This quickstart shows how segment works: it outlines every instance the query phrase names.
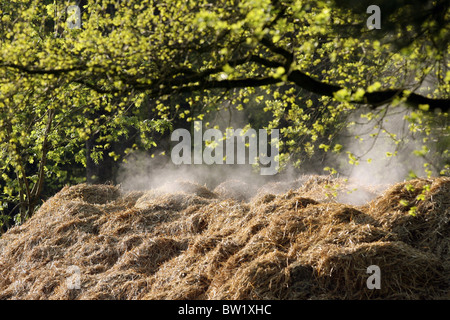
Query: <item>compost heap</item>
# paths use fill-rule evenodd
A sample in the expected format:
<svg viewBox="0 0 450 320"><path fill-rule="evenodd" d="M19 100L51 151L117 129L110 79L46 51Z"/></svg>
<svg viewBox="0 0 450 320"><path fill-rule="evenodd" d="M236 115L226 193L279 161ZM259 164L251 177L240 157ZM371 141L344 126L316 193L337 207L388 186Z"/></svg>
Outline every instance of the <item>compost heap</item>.
<svg viewBox="0 0 450 320"><path fill-rule="evenodd" d="M0 299L446 299L450 298L450 178L418 179L393 185L365 204L344 204L338 200L354 188L340 180L317 176L310 176L289 184L275 183L253 190L243 182L229 180L212 191L203 186L188 182L179 182L176 188L150 190L146 192L124 192L117 186L84 184L66 187L43 204L36 214L23 225L11 229L0 238ZM381 289L369 289L367 285L370 274L366 271L370 265L377 265L381 272ZM379 190L365 188L362 195L375 195ZM79 286L73 287L73 276L78 276ZM416 215L409 214L411 207L416 207ZM337 191L337 197L329 196Z"/></svg>

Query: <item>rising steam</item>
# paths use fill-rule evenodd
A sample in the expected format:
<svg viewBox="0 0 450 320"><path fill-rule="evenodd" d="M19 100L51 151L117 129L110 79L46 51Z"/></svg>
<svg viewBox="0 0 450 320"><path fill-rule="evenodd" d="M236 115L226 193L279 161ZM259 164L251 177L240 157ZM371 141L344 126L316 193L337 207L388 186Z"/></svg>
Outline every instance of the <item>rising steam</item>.
<svg viewBox="0 0 450 320"><path fill-rule="evenodd" d="M339 193L337 200L343 203L356 204L363 204L375 197L377 193L367 191L368 189L375 190L379 193L391 184L408 180L412 171L419 176L424 176L424 165L427 161L423 158L414 155L414 150L419 149L422 136L418 135L412 137L408 130L407 122L404 118L409 110L400 106L389 110L383 116L371 121L365 121L357 113L350 121L356 122L336 139L345 146L339 155L332 155L323 163L316 164L316 172L320 172L326 166L336 168L339 174L333 177L348 178L348 186L345 191ZM117 179L124 190L145 190L158 188L170 192L176 191L178 181L188 181L202 185L212 190L220 184L226 181L235 180L244 182L249 190L262 190L275 194L285 192L289 186L298 187L298 181L307 181L308 173L288 166L284 171L274 176L261 176L253 166L248 164L244 165L173 165L169 155L152 158L146 153L134 153L120 168ZM350 165L347 151L356 156L359 164Z"/></svg>

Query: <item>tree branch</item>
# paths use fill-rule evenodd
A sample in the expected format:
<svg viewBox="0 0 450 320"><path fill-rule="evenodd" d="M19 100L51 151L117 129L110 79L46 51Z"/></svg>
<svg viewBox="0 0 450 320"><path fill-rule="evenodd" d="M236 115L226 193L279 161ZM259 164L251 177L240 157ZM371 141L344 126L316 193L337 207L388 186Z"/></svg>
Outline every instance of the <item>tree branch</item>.
<svg viewBox="0 0 450 320"><path fill-rule="evenodd" d="M224 89L228 89L250 87L257 87L279 83L283 80L271 77L267 77L265 78L250 78L231 80L222 80L218 81L214 80L208 81L203 81L198 84L193 85L189 85L175 88L169 87L158 89L151 90L150 95L152 96L165 95L173 93L177 93L197 91L220 88Z"/></svg>
<svg viewBox="0 0 450 320"><path fill-rule="evenodd" d="M42 154L39 166L38 179L31 191L31 195L29 199L28 208L27 218L31 217L34 211L36 203L37 202L42 191L45 178L45 167L47 160L47 156L49 149L48 137L51 131L53 121L55 113L54 109L50 109L48 112L48 119L47 124L44 135L44 139L42 145Z"/></svg>
<svg viewBox="0 0 450 320"><path fill-rule="evenodd" d="M84 67L60 68L62 69L52 69L30 68L25 66L14 64L0 64L0 67L12 68L24 72L28 74L49 74L58 75L75 71L82 71L87 69Z"/></svg>
<svg viewBox="0 0 450 320"><path fill-rule="evenodd" d="M221 66L198 72L184 68L179 70L184 76L177 77L173 79L161 79L153 81L163 88L155 89L151 87L155 85L140 84L135 81L127 84L132 86L137 90L145 91L149 90L153 93L168 94L175 92L186 92L206 89L221 88L228 89L246 87L255 87L279 83L283 81L272 77L258 78L250 78L218 81L206 79L212 75L222 72L224 66ZM228 62L229 65L234 67L251 62L256 63L268 68L284 67L288 75L287 79L303 89L319 95L333 97L334 93L344 88L339 86L322 82L298 70L288 71L293 61L293 54L287 50L274 44L269 38L265 37L260 42L272 52L285 58L285 63L274 61L255 55L250 55L244 58L233 60ZM428 105L430 111L439 110L446 112L450 112L450 99L440 99L430 98L414 93L406 94L403 89L390 89L371 92L366 92L361 100L350 102L358 104L367 104L376 107L380 105L392 102L396 98L406 98L406 103L412 107L419 108L419 105ZM70 72L86 70L84 67L77 67L61 69L31 69L23 66L11 64L2 64L0 67L5 67L14 68L20 71L30 74L51 74L58 75ZM87 81L83 77L72 81L83 85L99 93L112 93L120 91L116 89L106 89ZM200 83L198 84L189 85L193 83Z"/></svg>

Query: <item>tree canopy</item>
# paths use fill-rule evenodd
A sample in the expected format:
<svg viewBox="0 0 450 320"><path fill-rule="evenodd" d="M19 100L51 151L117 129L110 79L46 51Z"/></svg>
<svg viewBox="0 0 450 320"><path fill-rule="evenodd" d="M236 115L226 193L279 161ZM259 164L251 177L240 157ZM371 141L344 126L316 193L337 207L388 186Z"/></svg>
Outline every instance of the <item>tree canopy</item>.
<svg viewBox="0 0 450 320"><path fill-rule="evenodd" d="M342 152L343 146L335 137L352 122L348 117L358 111L366 119L380 119L389 110L406 106L405 120L412 132L420 132L428 143L432 142L440 159L434 165L440 174L448 174L448 121L450 84L449 41L449 6L447 1L214 0L173 0L19 1L0 0L0 164L3 207L8 217L19 211L18 222L31 215L47 185L60 186L65 183L85 181L84 172L73 164L87 165L86 141L95 137L88 154L96 162L108 156L118 161L134 150L154 148L160 136L180 125L188 125L195 120L210 119L212 115L229 106L248 113L249 125L280 129L282 140L280 160L300 167L306 157L320 151ZM371 3L381 7L381 29L369 30L365 22L370 15L365 11ZM111 147L114 142L130 134L131 129L136 135L135 143L118 154ZM69 5L79 5L81 10L81 28L69 29L68 24L74 17L67 9ZM429 143L415 153L430 157ZM357 156L348 152L349 161L357 162Z"/></svg>

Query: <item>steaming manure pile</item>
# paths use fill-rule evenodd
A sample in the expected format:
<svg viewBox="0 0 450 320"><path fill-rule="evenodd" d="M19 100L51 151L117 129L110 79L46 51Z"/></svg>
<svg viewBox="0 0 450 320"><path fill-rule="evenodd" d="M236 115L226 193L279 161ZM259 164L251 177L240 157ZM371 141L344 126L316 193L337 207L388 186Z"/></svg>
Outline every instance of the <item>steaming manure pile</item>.
<svg viewBox="0 0 450 320"><path fill-rule="evenodd" d="M0 299L446 299L450 298L450 178L419 179L393 185L370 201L359 205L346 204L325 196L342 182L313 176L289 185L273 185L250 191L245 184L234 181L222 184L213 191L193 183L183 182L169 192L163 188L144 192L123 192L117 186L83 184L64 188L42 205L38 212L22 226L12 228L0 238ZM381 272L379 289L369 289L367 268L376 265ZM412 207L416 209L415 217L408 212ZM377 190L364 190L374 195Z"/></svg>

